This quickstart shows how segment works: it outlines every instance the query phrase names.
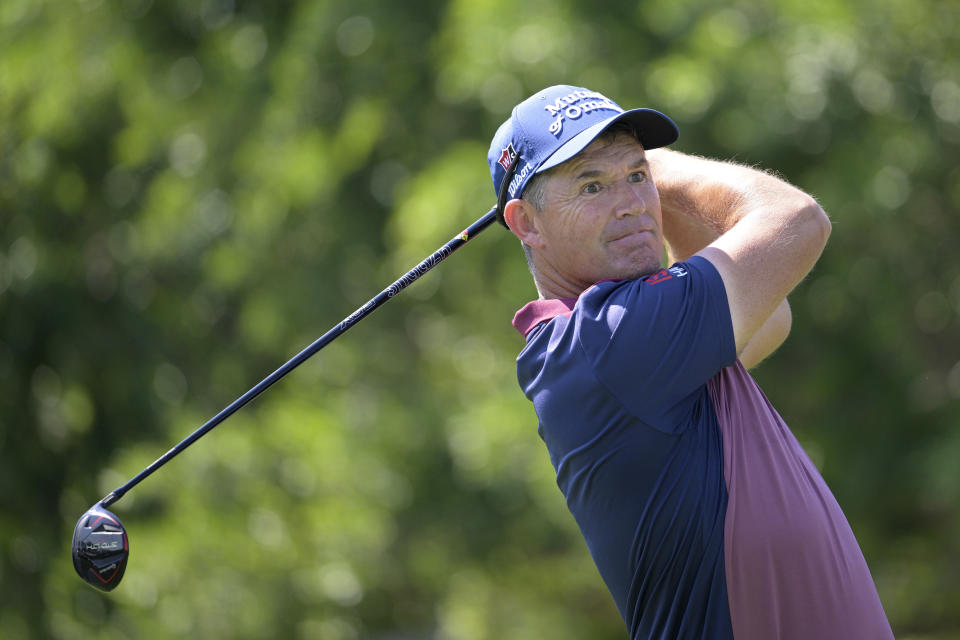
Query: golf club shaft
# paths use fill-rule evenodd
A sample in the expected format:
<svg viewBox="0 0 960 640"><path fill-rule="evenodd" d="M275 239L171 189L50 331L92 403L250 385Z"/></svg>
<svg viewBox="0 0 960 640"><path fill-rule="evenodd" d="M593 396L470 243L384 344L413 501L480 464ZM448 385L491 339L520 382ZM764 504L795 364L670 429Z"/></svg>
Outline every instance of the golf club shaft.
<svg viewBox="0 0 960 640"><path fill-rule="evenodd" d="M123 495L250 401L346 331L366 316L419 278L490 225L496 218L496 205L487 213L369 301L241 396L126 483L103 498L99 503L105 508L118 501Z"/></svg>

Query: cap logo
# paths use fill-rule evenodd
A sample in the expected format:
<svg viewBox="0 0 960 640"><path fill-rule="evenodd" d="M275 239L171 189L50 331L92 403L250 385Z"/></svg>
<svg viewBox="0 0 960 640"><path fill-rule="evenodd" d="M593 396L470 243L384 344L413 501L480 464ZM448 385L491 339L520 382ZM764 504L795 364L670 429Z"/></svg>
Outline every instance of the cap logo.
<svg viewBox="0 0 960 640"><path fill-rule="evenodd" d="M599 110L607 110L622 113L623 109L598 92L586 91L575 91L559 98L552 104L548 104L543 107L554 119L548 127L548 131L556 137L560 137L562 133L564 118L575 120L588 113Z"/></svg>
<svg viewBox="0 0 960 640"><path fill-rule="evenodd" d="M503 149L497 162L502 166L505 171L509 170L510 167L515 159L517 154L511 142L507 147Z"/></svg>
<svg viewBox="0 0 960 640"><path fill-rule="evenodd" d="M518 189L528 176L532 174L534 167L532 163L527 162L524 166L515 173L508 187L508 192L511 197L515 197Z"/></svg>

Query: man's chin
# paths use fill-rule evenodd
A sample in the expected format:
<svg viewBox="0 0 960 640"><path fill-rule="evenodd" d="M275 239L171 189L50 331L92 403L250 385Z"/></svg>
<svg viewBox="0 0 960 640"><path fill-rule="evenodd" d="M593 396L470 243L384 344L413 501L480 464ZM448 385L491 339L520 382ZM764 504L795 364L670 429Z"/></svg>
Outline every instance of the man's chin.
<svg viewBox="0 0 960 640"><path fill-rule="evenodd" d="M638 279L652 274L660 270L662 266L660 261L650 259L639 264L633 265L624 271L625 275L621 276L620 279Z"/></svg>
<svg viewBox="0 0 960 640"><path fill-rule="evenodd" d="M661 260L650 255L644 258L638 257L628 261L623 261L619 264L608 264L606 268L600 271L594 271L592 277L584 278L582 282L594 283L611 280L635 280L655 273L662 268Z"/></svg>

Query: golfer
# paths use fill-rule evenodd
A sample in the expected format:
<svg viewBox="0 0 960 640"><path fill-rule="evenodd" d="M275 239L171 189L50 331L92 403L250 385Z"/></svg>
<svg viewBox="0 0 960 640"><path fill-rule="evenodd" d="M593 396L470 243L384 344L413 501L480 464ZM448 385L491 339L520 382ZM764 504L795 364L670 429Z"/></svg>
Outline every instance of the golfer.
<svg viewBox="0 0 960 640"><path fill-rule="evenodd" d="M633 639L868 640L893 638L865 559L837 501L785 423L746 371L783 343L792 322L786 297L813 267L830 235L831 223L813 198L770 174L731 163L714 161L662 149L677 139L677 128L667 116L650 109L624 110L599 93L570 85L547 88L519 104L494 136L488 158L505 225L521 240L539 297L518 311L512 323L527 341L517 360L519 385L533 403L560 489Z"/></svg>

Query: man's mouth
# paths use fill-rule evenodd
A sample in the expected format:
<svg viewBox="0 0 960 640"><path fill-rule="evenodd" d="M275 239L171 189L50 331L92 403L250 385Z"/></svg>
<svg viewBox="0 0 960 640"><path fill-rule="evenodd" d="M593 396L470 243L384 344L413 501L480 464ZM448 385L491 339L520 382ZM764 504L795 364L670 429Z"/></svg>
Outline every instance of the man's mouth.
<svg viewBox="0 0 960 640"><path fill-rule="evenodd" d="M616 243L623 241L628 241L632 239L640 239L645 234L652 234L652 231L645 229L639 229L637 230L633 230L623 234L616 236L607 242Z"/></svg>

